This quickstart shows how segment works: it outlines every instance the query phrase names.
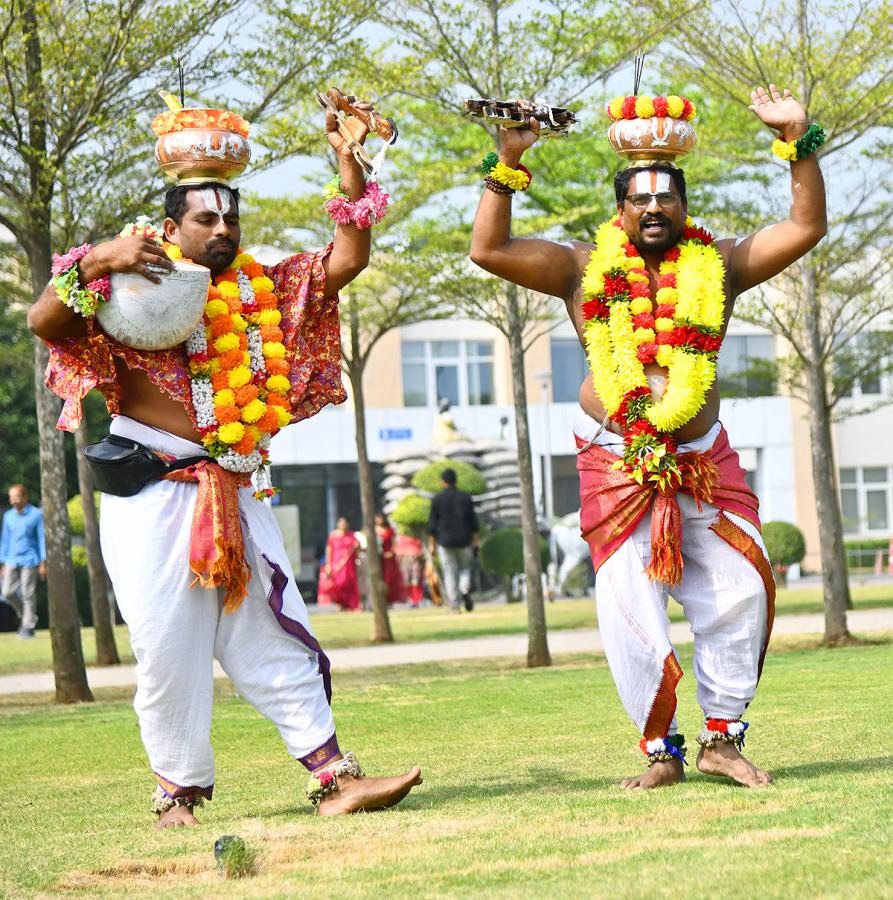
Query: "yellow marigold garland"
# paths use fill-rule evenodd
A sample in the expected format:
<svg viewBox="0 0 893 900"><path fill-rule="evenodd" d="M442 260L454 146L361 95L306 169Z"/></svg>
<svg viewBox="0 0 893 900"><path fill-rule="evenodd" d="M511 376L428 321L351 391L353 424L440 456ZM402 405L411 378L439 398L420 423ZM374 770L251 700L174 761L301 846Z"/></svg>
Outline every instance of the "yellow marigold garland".
<svg viewBox="0 0 893 900"><path fill-rule="evenodd" d="M642 258L623 230L618 216L598 227L595 247L582 277L584 337L594 387L608 415L622 426L626 446L624 456L616 465L640 483L649 479L665 490L678 485L679 474L675 458L676 444L670 434L691 420L703 406L716 375L715 360L720 347L725 308L724 265L710 234L687 219L680 244L665 253L659 267L655 295L652 301L648 273ZM647 382L645 365L654 362L668 369L666 388L660 400L654 398Z"/></svg>

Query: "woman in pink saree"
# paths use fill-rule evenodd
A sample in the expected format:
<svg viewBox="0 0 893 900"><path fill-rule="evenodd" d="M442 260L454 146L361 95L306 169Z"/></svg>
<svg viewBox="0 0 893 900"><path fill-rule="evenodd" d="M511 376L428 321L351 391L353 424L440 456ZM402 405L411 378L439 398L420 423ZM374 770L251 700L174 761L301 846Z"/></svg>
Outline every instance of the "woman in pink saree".
<svg viewBox="0 0 893 900"><path fill-rule="evenodd" d="M320 574L317 596L319 605L337 603L343 610L360 611L360 597L357 573L357 554L360 545L346 518L342 517L337 520L335 531L331 532L327 540L325 564Z"/></svg>

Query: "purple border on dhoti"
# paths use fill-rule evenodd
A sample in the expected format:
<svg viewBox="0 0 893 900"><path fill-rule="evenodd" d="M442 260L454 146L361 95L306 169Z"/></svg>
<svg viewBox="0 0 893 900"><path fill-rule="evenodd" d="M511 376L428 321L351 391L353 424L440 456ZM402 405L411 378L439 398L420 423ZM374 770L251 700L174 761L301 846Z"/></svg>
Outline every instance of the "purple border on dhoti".
<svg viewBox="0 0 893 900"><path fill-rule="evenodd" d="M288 583L288 578L277 564L262 553L264 559L271 568L273 572L271 588L267 601L282 628L288 633L299 640L313 652L317 655L319 671L323 679L324 687L327 700L331 704L332 693L330 669L330 662L317 640L304 625L286 615L283 611L283 603L284 591Z"/></svg>

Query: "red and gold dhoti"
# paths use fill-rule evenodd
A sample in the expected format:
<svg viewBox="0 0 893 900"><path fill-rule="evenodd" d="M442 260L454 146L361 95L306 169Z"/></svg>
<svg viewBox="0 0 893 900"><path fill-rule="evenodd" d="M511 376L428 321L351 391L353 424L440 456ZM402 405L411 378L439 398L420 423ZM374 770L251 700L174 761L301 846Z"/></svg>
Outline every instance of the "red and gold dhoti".
<svg viewBox="0 0 893 900"><path fill-rule="evenodd" d="M625 709L648 740L675 734L676 685L683 674L670 641L667 604L670 593L682 606L695 638L694 674L698 684L698 700L708 718L739 719L754 696L774 616L775 583L760 533L757 498L751 491L724 429L718 422L703 438L678 446L678 458L683 480L678 492L660 493L653 484L640 485L612 466L624 449L622 437L605 431L585 450L599 426L589 416L581 416L575 425L581 486L581 531L590 546L595 571L598 618L606 655Z"/></svg>

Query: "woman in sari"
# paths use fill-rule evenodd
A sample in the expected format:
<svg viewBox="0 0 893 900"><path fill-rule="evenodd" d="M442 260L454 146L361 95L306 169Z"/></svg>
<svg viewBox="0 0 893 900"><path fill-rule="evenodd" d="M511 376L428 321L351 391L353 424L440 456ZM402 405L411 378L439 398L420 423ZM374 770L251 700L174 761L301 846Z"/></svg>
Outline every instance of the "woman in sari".
<svg viewBox="0 0 893 900"><path fill-rule="evenodd" d="M411 534L399 534L396 539L394 547L396 556L408 599L414 607L419 606L423 598L423 574L424 568L423 547L421 539Z"/></svg>
<svg viewBox="0 0 893 900"><path fill-rule="evenodd" d="M395 533L384 515L380 513L375 515L375 529L381 559L382 575L386 588L388 604L405 601L405 589L398 561L396 557L394 545Z"/></svg>
<svg viewBox="0 0 893 900"><path fill-rule="evenodd" d="M344 610L360 611L360 598L357 574L357 553L359 549L359 543L346 518L340 517L337 521L335 530L330 533L327 540L325 565L320 573L318 589L318 601L320 605L336 603Z"/></svg>

